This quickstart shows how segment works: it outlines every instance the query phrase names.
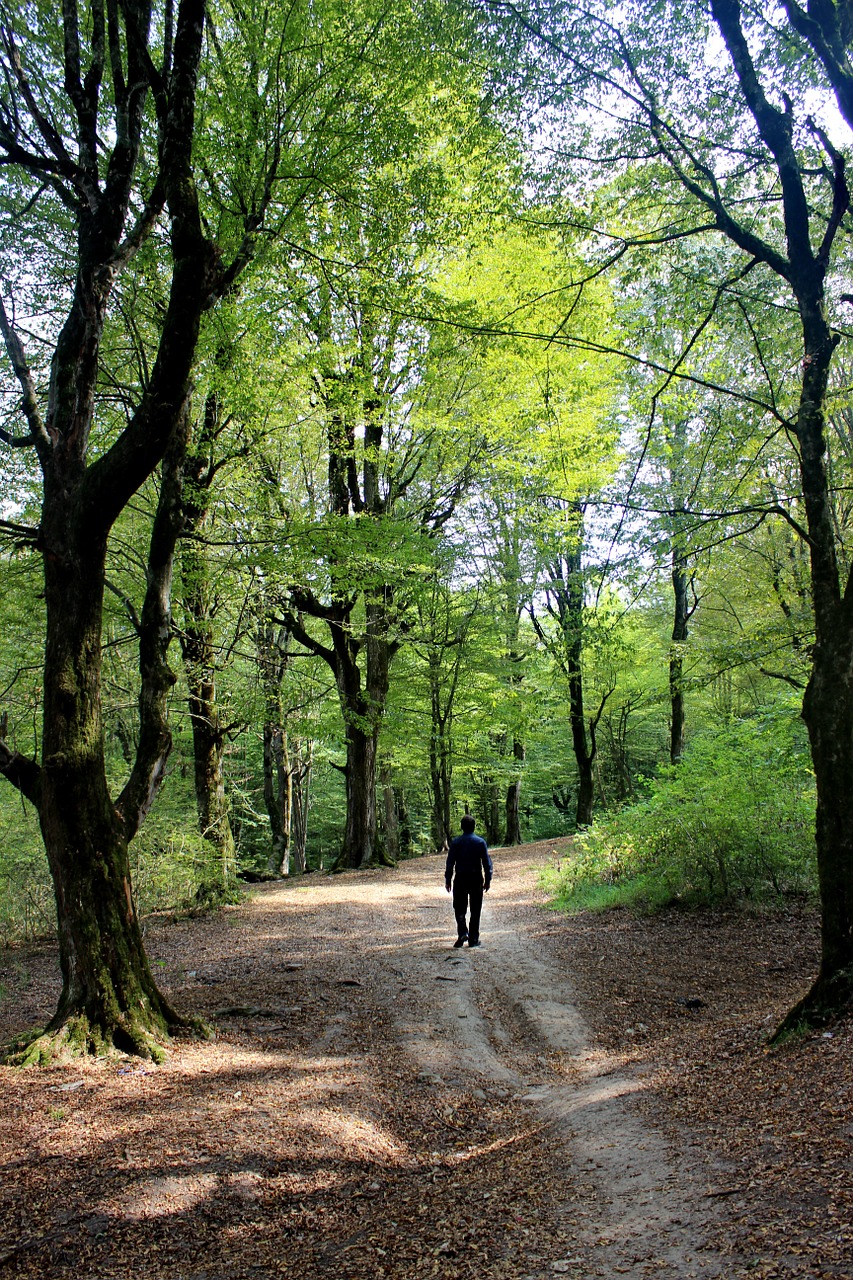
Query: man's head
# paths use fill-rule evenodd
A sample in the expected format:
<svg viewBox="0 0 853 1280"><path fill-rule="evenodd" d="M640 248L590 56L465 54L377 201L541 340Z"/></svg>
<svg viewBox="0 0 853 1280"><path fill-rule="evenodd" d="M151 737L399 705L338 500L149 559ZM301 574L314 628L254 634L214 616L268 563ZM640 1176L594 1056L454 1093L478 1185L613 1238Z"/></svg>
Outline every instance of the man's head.
<svg viewBox="0 0 853 1280"><path fill-rule="evenodd" d="M475 818L468 813L461 818L461 828L464 833L469 834L473 833L475 829Z"/></svg>

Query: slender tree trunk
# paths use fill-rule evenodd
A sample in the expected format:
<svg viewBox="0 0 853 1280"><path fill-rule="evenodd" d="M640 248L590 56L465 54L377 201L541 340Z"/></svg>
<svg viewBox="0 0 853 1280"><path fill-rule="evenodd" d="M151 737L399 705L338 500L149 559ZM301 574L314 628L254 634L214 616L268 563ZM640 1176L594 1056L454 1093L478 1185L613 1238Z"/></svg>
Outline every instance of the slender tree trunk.
<svg viewBox="0 0 853 1280"><path fill-rule="evenodd" d="M291 819L291 808L293 789L284 744L285 729L280 720L270 717L270 709L268 705L263 732L263 746L264 800L270 824L271 842L268 870L275 875L287 875L289 870L289 854Z"/></svg>
<svg viewBox="0 0 853 1280"><path fill-rule="evenodd" d="M189 537L184 541L181 559L182 602L184 619L182 645L189 696L189 709L193 738L195 794L200 833L216 850L217 891L228 892L236 882L236 849L231 826L224 774L224 740L216 688L217 671L210 568L204 539L211 513L211 485L215 472L211 464L212 454L219 427L220 409L217 396L212 393L206 399L202 424L187 461L187 478L185 504L186 532Z"/></svg>
<svg viewBox="0 0 853 1280"><path fill-rule="evenodd" d="M452 715L452 699L448 707L442 697L443 689L440 652L432 649L428 655L428 672L430 689L431 723L429 755L431 812L431 832L433 847L437 850L446 849L451 837L451 809L452 745L450 739L450 723Z"/></svg>
<svg viewBox="0 0 853 1280"><path fill-rule="evenodd" d="M523 681L520 647L520 569L519 520L503 521L505 554L503 558L503 575L505 646L505 657L509 671L508 683L512 691L513 719L517 727L520 700L519 691ZM508 784L505 801L505 823L504 846L513 846L522 843L520 820L522 775L521 768L525 759L525 750L517 728L513 728L512 737L512 756L517 766L517 772Z"/></svg>
<svg viewBox="0 0 853 1280"><path fill-rule="evenodd" d="M594 804L594 763L595 753L588 748L585 729L579 714L572 722L572 732L575 758L578 772L578 788L575 820L578 827L588 826L592 823Z"/></svg>
<svg viewBox="0 0 853 1280"><path fill-rule="evenodd" d="M576 826L581 827L590 825L593 817L594 791L594 764L597 748L594 722L588 728L585 716L582 663L583 649L583 614L582 543L579 535L577 548L566 555L565 611L563 619L569 689L569 713L573 748L578 774L578 789L576 811Z"/></svg>
<svg viewBox="0 0 853 1280"><path fill-rule="evenodd" d="M294 871L301 874L305 872L307 863L307 843L312 757L311 747L305 755L303 745L300 741L294 751L294 763L292 767L292 827L291 850Z"/></svg>
<svg viewBox="0 0 853 1280"><path fill-rule="evenodd" d="M670 761L674 765L683 757L685 732L684 653L688 635L688 624L691 614L688 598L690 582L685 551L686 500L687 478L686 474L687 422L683 416L677 416L668 431L669 455L669 483L672 508L670 513L671 577L673 592L673 621L669 660L670 713Z"/></svg>
<svg viewBox="0 0 853 1280"><path fill-rule="evenodd" d="M282 818L282 843L280 867L280 874L286 876L290 873L293 808L293 771L290 758L286 724L282 729L280 740L281 757L279 777L279 805Z"/></svg>
<svg viewBox="0 0 853 1280"><path fill-rule="evenodd" d="M669 678L671 713L670 724L670 761L675 764L682 758L684 747L685 715L683 680L683 655L688 633L688 580L683 558L674 546L672 554L672 580L674 600L674 607L669 666Z"/></svg>
<svg viewBox="0 0 853 1280"><path fill-rule="evenodd" d="M506 825L504 840L504 846L511 846L523 843L520 824L520 807L521 779L519 775L509 783L507 790L505 807ZM517 740L513 741L513 756L516 761L523 762L525 755L523 744Z"/></svg>

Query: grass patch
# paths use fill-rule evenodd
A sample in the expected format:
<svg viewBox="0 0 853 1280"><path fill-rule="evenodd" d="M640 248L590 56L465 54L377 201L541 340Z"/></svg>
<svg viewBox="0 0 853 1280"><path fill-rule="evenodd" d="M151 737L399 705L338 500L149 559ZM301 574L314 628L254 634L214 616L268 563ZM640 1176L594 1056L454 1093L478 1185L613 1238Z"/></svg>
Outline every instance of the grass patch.
<svg viewBox="0 0 853 1280"><path fill-rule="evenodd" d="M578 880L568 884L553 871L543 876L543 887L554 894L548 905L553 909L572 914L588 912L598 913L618 909L626 909L639 914L649 914L673 905L687 905L686 898L657 874L644 873L609 884L593 879Z"/></svg>

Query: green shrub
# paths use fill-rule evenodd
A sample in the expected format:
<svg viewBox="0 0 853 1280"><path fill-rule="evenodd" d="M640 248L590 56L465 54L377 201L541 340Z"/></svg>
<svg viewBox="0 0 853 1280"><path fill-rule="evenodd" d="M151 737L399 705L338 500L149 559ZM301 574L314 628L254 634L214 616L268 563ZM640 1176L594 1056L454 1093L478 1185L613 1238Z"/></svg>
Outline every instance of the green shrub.
<svg viewBox="0 0 853 1280"><path fill-rule="evenodd" d="M559 905L575 910L621 904L654 906L673 900L709 901L808 891L814 889L814 790L804 732L789 712L730 723L725 730L698 735L678 766L662 767L655 778L647 781L645 799L599 821L577 836L568 859L552 871L549 882Z"/></svg>

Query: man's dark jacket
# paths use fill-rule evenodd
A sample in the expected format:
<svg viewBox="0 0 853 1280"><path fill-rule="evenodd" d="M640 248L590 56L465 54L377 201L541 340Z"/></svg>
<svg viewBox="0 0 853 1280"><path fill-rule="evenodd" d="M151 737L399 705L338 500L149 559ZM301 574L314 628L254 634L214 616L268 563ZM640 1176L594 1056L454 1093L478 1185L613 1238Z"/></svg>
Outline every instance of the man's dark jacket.
<svg viewBox="0 0 853 1280"><path fill-rule="evenodd" d="M482 886L487 889L490 884L493 872L493 867L486 843L481 837L473 833L464 833L451 840L446 862L445 875L445 882L449 887L455 869L457 883L468 888Z"/></svg>

